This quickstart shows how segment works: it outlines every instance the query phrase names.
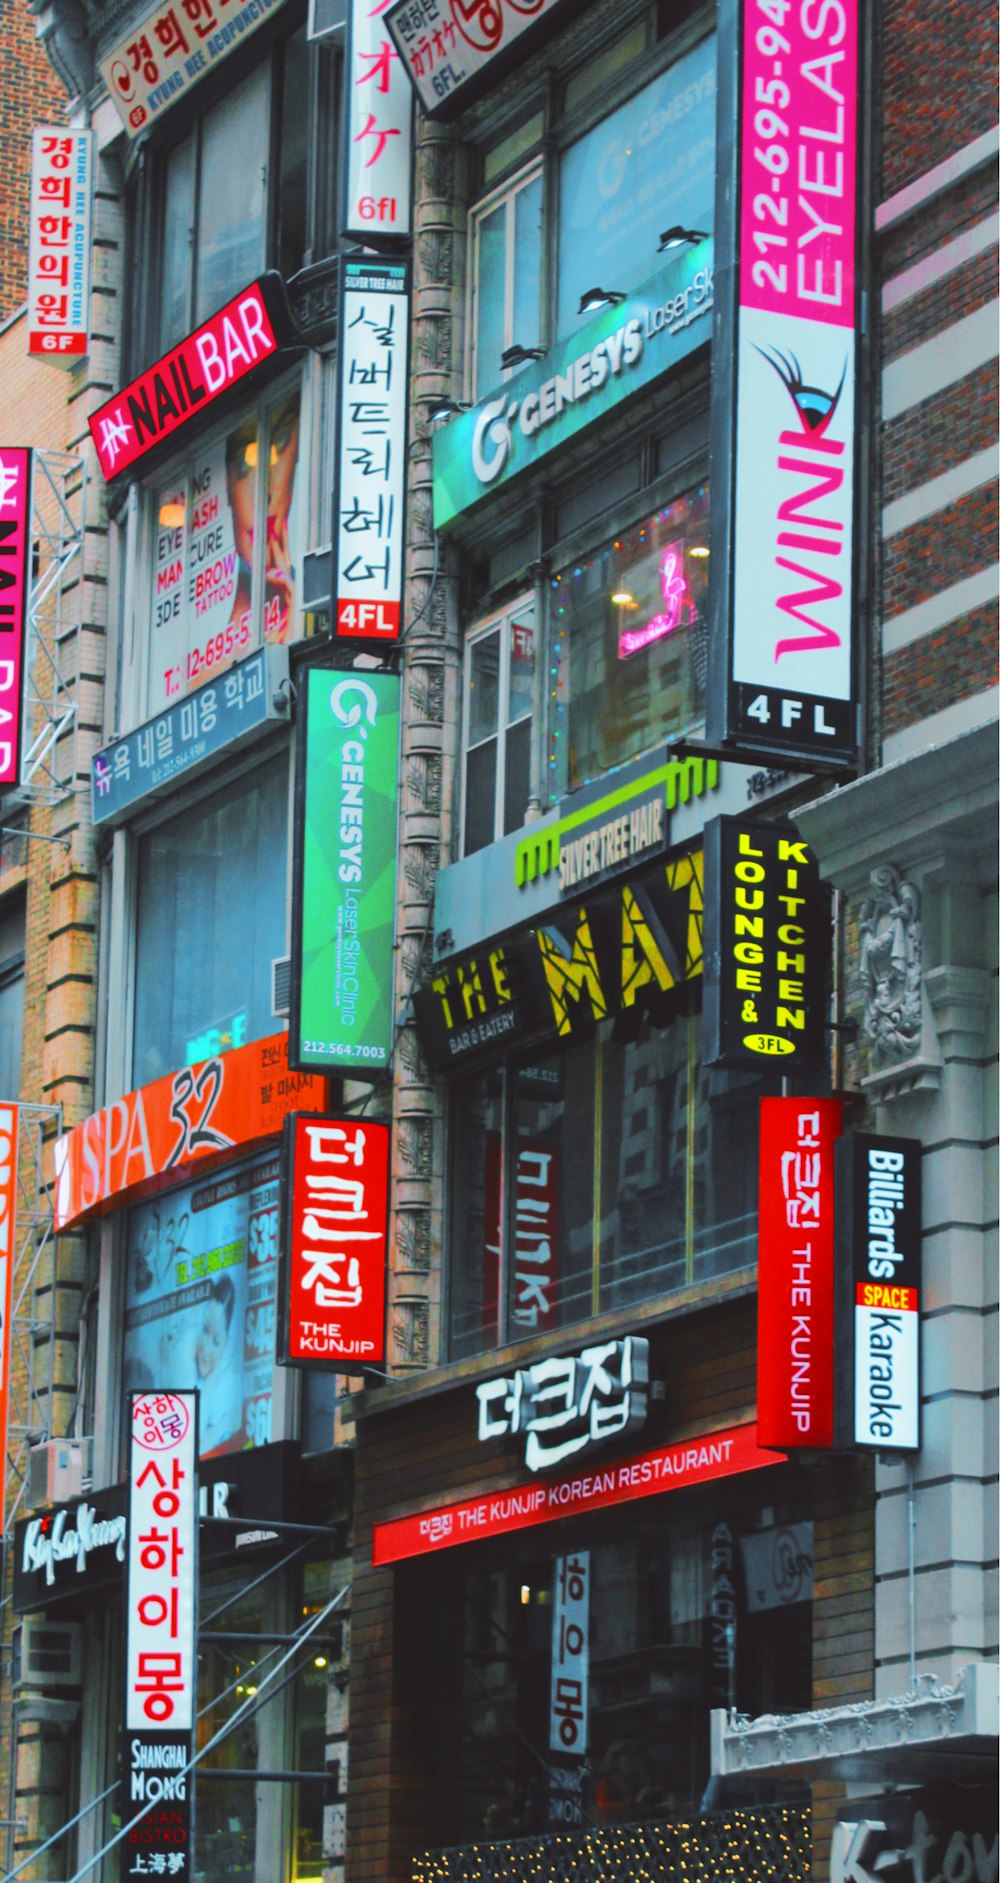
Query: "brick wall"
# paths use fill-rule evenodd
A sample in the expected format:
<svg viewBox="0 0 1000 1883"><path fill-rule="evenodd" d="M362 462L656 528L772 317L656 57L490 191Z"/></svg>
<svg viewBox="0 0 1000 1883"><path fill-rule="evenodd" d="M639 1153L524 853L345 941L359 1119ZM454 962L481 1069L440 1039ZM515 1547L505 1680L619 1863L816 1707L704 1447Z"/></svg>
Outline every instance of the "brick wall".
<svg viewBox="0 0 1000 1883"><path fill-rule="evenodd" d="M994 59L997 36L996 13L989 0L886 0L883 6L880 67L884 120L881 198L890 196L996 123Z"/></svg>
<svg viewBox="0 0 1000 1883"><path fill-rule="evenodd" d="M63 122L66 95L41 46L25 0L8 0L0 17L0 200L3 204L3 240L0 244L0 321L6 320L25 300L27 273L27 228L32 126L40 122Z"/></svg>

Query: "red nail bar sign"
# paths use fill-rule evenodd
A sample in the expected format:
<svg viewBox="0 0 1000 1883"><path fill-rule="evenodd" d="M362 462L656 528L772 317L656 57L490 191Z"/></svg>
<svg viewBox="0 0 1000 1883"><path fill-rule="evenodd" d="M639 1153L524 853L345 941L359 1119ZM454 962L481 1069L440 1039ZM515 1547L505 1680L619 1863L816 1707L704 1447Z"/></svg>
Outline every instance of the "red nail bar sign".
<svg viewBox="0 0 1000 1883"><path fill-rule="evenodd" d="M584 1471L543 1481L534 1480L497 1492L374 1525L373 1564L377 1566L585 1513L785 1462L783 1453L760 1448L757 1429L752 1423L722 1430Z"/></svg>
<svg viewBox="0 0 1000 1883"><path fill-rule="evenodd" d="M218 398L255 371L290 341L290 319L280 277L272 273L255 281L95 413L88 421L103 473L109 480L136 465L196 416L205 413Z"/></svg>
<svg viewBox="0 0 1000 1883"><path fill-rule="evenodd" d="M22 732L22 673L30 581L31 495L32 475L31 450L17 448L1 448L0 453L0 787L13 785L19 782Z"/></svg>
<svg viewBox="0 0 1000 1883"><path fill-rule="evenodd" d="M758 1429L762 1443L799 1448L831 1448L834 1437L834 1145L842 1130L842 1107L839 1100L785 1097L761 1100L759 1138L758 1361Z"/></svg>

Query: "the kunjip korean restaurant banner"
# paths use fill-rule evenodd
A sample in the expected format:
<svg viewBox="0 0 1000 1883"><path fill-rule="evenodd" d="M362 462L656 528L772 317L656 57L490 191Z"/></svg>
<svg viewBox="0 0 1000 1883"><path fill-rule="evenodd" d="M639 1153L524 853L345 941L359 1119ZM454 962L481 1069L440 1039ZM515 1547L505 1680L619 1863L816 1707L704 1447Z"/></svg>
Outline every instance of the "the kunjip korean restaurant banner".
<svg viewBox="0 0 1000 1883"><path fill-rule="evenodd" d="M303 1069L342 1071L373 1078L390 1062L394 1030L393 987L400 681L396 675L372 671L353 673L315 667L300 677L296 775L296 812L293 862L292 969L289 1045L290 1063Z"/></svg>
<svg viewBox="0 0 1000 1883"><path fill-rule="evenodd" d="M412 217L412 146L413 90L397 50L385 29L383 0L350 0L348 43L345 70L347 149L344 219L345 231L366 241L373 236L409 236Z"/></svg>
<svg viewBox="0 0 1000 1883"><path fill-rule="evenodd" d="M130 135L136 137L160 117L248 35L278 11L284 0L168 0L148 13L98 62L108 91Z"/></svg>
<svg viewBox="0 0 1000 1883"><path fill-rule="evenodd" d="M286 1363L344 1371L385 1363L385 1279L387 1239L389 1126L366 1118L338 1118L297 1115L285 1121L281 1244L283 1269L281 1354Z"/></svg>
<svg viewBox="0 0 1000 1883"><path fill-rule="evenodd" d="M715 376L712 423L712 462L732 467L712 483L713 613L719 656L711 677L707 737L760 757L831 770L853 766L857 750L856 658L853 651L858 60L858 0L733 0L720 24L720 150L731 152L731 163L720 161L717 189L720 278L730 285L719 305L718 356L734 365Z"/></svg>
<svg viewBox="0 0 1000 1883"><path fill-rule="evenodd" d="M13 1273L16 1256L16 1221L19 1109L15 1104L0 1105L0 1461L5 1471L4 1483L0 1485L0 1526L5 1521L5 1489L12 1344Z"/></svg>
<svg viewBox="0 0 1000 1883"><path fill-rule="evenodd" d="M834 1442L834 1145L842 1130L842 1102L831 1098L781 1097L761 1100L759 1132L758 1267L758 1428L761 1444L800 1449L830 1449Z"/></svg>
<svg viewBox="0 0 1000 1883"><path fill-rule="evenodd" d="M197 1393L149 1392L131 1396L130 1419L125 1721L121 1807L123 1824L130 1826L123 1840L122 1880L149 1874L154 1853L166 1859L162 1872L188 1883L193 1875L192 1776L186 1769L192 1757L198 1679L196 1633L197 1552L198 1538Z"/></svg>
<svg viewBox="0 0 1000 1883"><path fill-rule="evenodd" d="M816 861L805 842L789 828L722 817L707 824L705 832L705 1064L752 1068L774 1059L784 1072L818 1069L823 1065L825 968L829 947L827 904Z"/></svg>
<svg viewBox="0 0 1000 1883"><path fill-rule="evenodd" d="M566 11L566 0L395 0L383 18L428 117L447 116L463 108L500 76L514 58L527 52L524 36L539 26L553 24L558 13Z"/></svg>
<svg viewBox="0 0 1000 1883"><path fill-rule="evenodd" d="M282 278L272 271L256 280L93 414L88 421L103 474L109 480L140 463L147 469L152 453L178 433L194 416L203 416L221 396L253 374L292 340L291 323Z"/></svg>
<svg viewBox="0 0 1000 1883"><path fill-rule="evenodd" d="M921 1143L916 1140L849 1133L837 1145L838 1349L842 1390L839 1396L838 1438L841 1443L888 1452L918 1449L920 1440L921 1207Z"/></svg>
<svg viewBox="0 0 1000 1883"><path fill-rule="evenodd" d="M74 364L88 351L93 133L44 124L33 129L29 233L28 298L28 355L57 364Z"/></svg>
<svg viewBox="0 0 1000 1883"><path fill-rule="evenodd" d="M408 268L404 262L347 262L342 263L338 469L335 524L335 629L337 636L383 642L399 639L403 590L403 568L409 303Z"/></svg>
<svg viewBox="0 0 1000 1883"><path fill-rule="evenodd" d="M23 725L23 672L26 653L27 618L30 584L30 559L32 488L32 453L25 448L1 447L0 452L0 789L19 782Z"/></svg>

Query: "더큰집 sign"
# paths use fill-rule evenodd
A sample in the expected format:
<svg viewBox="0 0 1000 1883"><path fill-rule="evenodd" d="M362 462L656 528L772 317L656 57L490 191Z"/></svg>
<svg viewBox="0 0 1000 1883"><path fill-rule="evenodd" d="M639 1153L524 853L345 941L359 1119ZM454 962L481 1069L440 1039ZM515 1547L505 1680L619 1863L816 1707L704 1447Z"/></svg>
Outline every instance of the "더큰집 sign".
<svg viewBox="0 0 1000 1883"><path fill-rule="evenodd" d="M28 308L28 355L55 364L74 364L88 351L93 133L42 124L32 132L32 162L29 219Z"/></svg>
<svg viewBox="0 0 1000 1883"><path fill-rule="evenodd" d="M760 1101L758 1237L758 1428L761 1444L827 1450L834 1443L834 1144L842 1129L842 1104L836 1099L779 1097Z"/></svg>
<svg viewBox="0 0 1000 1883"><path fill-rule="evenodd" d="M788 828L719 817L705 828L705 1064L755 1068L772 1059L785 1071L820 1068L824 1054L824 976L829 928L818 866L806 843Z"/></svg>
<svg viewBox="0 0 1000 1883"><path fill-rule="evenodd" d="M524 1433L525 1439L524 1461L532 1472L554 1465L590 1447L642 1427L648 1410L648 1340L632 1336L590 1347L579 1354L544 1360L517 1372L510 1378L497 1378L476 1386L479 1407L478 1437L481 1442Z"/></svg>
<svg viewBox="0 0 1000 1883"><path fill-rule="evenodd" d="M406 263L343 261L341 291L338 473L335 506L335 627L337 636L382 642L399 639L403 586L403 538L406 456L409 295Z"/></svg>
<svg viewBox="0 0 1000 1883"><path fill-rule="evenodd" d="M385 1362L385 1280L387 1236L389 1127L380 1122L357 1118L342 1119L298 1114L285 1120L281 1244L283 1266L281 1359L286 1363L344 1371Z"/></svg>
<svg viewBox="0 0 1000 1883"><path fill-rule="evenodd" d="M853 1379L853 1394L840 1396L838 1436L843 1443L889 1452L918 1449L920 1438L920 1388L919 1337L921 1294L921 1146L918 1140L851 1134L840 1139L836 1152L838 1278L838 1345L852 1349L853 1365L841 1368L845 1380Z"/></svg>

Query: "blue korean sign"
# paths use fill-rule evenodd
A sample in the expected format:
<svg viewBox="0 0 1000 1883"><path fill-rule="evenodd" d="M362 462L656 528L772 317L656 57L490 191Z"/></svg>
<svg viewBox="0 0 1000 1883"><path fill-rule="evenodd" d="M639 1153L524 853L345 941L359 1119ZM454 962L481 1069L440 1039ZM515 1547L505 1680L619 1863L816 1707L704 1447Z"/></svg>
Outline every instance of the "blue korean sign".
<svg viewBox="0 0 1000 1883"><path fill-rule="evenodd" d="M158 716L97 753L92 760L93 825L120 824L137 803L201 769L211 758L240 742L269 721L287 717L287 705L280 686L288 677L288 655L285 647L269 645L227 670L222 676L175 702Z"/></svg>

